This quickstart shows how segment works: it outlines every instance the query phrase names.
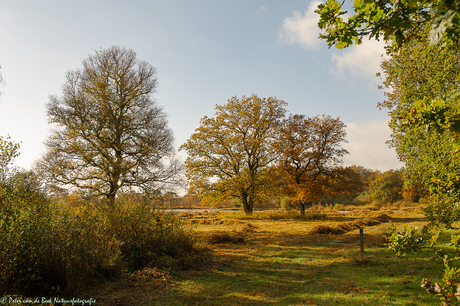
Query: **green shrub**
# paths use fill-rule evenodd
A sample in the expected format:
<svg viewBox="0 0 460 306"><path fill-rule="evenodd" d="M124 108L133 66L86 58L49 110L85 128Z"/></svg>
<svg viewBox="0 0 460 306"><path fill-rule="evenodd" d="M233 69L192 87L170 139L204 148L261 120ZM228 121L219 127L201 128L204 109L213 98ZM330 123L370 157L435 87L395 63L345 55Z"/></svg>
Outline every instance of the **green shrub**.
<svg viewBox="0 0 460 306"><path fill-rule="evenodd" d="M58 203L53 203L49 201L36 183L38 182L32 173L17 173L12 179L3 184L2 211L0 218L0 286L3 290L2 294L14 294L35 295L44 294L71 293L99 278L115 274L117 267L117 258L120 252L116 242L109 236L105 226L106 222L103 215L82 209L79 213L64 202Z"/></svg>
<svg viewBox="0 0 460 306"><path fill-rule="evenodd" d="M397 231L397 230L394 224L392 224L392 227L388 228L389 234L387 238L389 248L399 257L407 254L408 253L417 253L422 247L424 240L420 238L415 237L415 233L417 232L417 228L411 228L405 225L403 231Z"/></svg>
<svg viewBox="0 0 460 306"><path fill-rule="evenodd" d="M150 265L166 268L179 269L193 268L208 262L207 250L195 240L191 231L185 228L175 215L161 214L154 207L138 201L118 201L115 211L109 211L106 205L96 202L81 202L69 197L52 200L47 199L33 173L18 173L0 184L0 295L46 296L75 294L83 288L101 280L120 275L125 269L134 270Z"/></svg>
<svg viewBox="0 0 460 306"><path fill-rule="evenodd" d="M127 263L130 270L134 270L148 265L156 267L182 269L188 269L201 265L206 258L201 256L204 247L195 239L190 229L186 228L176 214L169 213L169 214L160 213L155 206L148 202L136 201L137 202L120 200L116 203L116 208L110 215L111 229L115 238L121 242L123 256Z"/></svg>
<svg viewBox="0 0 460 306"><path fill-rule="evenodd" d="M444 227L449 228L454 228L458 227L458 223L460 220L460 207L458 202L451 197L442 195L433 195L427 199L427 206L423 210L426 215L427 219L432 225Z"/></svg>

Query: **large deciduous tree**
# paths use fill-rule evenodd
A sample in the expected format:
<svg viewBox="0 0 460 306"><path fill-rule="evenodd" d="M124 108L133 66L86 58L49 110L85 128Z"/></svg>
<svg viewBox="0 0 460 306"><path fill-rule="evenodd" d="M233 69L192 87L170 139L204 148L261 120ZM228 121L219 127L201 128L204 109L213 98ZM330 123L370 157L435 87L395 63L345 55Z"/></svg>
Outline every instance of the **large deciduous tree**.
<svg viewBox="0 0 460 306"><path fill-rule="evenodd" d="M131 188L139 188L148 193L156 192L166 182L170 182L176 174L179 166L175 160L170 158L173 152L173 133L168 127L165 113L152 97L157 87L156 68L144 61L137 60L135 51L115 46L110 48L97 51L82 62L83 69L68 71L61 97L51 96L47 108L49 122L55 124L55 128L46 142L47 151L38 166L41 173L53 184L63 186L72 186L96 196L105 196L112 208L117 194L121 190Z"/></svg>
<svg viewBox="0 0 460 306"><path fill-rule="evenodd" d="M267 173L278 155L272 148L279 129L280 120L284 117L285 111L284 107L286 103L273 97L266 99L253 94L249 97L244 96L240 99L233 97L224 105L217 105L215 117L205 117L201 119L200 125L181 149L187 151L188 155L186 162L187 176L190 182L190 191L206 202L216 202L236 198L240 199L245 214L252 214L254 206L254 201L262 198L270 183Z"/></svg>
<svg viewBox="0 0 460 306"><path fill-rule="evenodd" d="M346 140L345 124L340 119L325 115L313 117L307 117L303 115L292 115L284 120L281 126L279 138L274 147L280 156L279 165L285 175L286 184L285 188L289 195L295 199L301 206L301 213L305 214L305 203L312 201L319 201L326 193L337 192L349 183L353 172L341 168L341 158L349 152L341 146Z"/></svg>
<svg viewBox="0 0 460 306"><path fill-rule="evenodd" d="M327 0L325 4L321 4L316 12L320 14L319 27L326 31L321 37L327 39L329 46L336 45L339 49L355 43L361 43L362 38L368 35L378 38L381 34L387 43L387 49L395 61L391 64L398 69L392 82L411 83L416 86L395 86L392 94L397 102L392 112L392 127L395 131L394 142L402 159L410 162L408 168L411 174L416 173L435 195L436 201L428 205L426 213L430 220L436 219L448 227L460 220L459 207L459 196L460 178L457 159L460 148L460 88L456 75L458 71L451 74L451 68L459 64L458 52L460 44L460 0L422 0L418 1L406 0L376 1L356 0L353 15L345 22L340 16L346 13L341 10L342 5L335 0ZM443 290L442 303L448 304L455 299L446 293L455 291L460 273L458 267L450 267L449 262L456 259L445 255L443 259L446 267L442 289L437 283L439 294ZM398 57L420 41L424 47L442 43L444 50L438 49L440 57L438 61L436 51L430 55L409 51L404 59ZM454 56L446 58L442 52L449 50ZM425 279L422 285L429 289L429 282ZM437 236L433 236L431 245L435 245ZM405 61L411 69L403 70ZM427 79L427 71L433 75ZM424 31L430 31L427 38ZM434 69L433 62L439 65ZM435 49L424 49L429 52Z"/></svg>
<svg viewBox="0 0 460 306"><path fill-rule="evenodd" d="M450 100L439 101L457 89L460 82L460 49L449 46L442 47L438 45L431 46L427 44L426 31L422 39L406 42L402 47L400 53L385 61L382 65L385 75L385 86L388 99L379 105L390 109L392 136L392 145L396 148L399 158L406 163L406 177L413 185L421 184L432 193L449 198L453 206L460 198L460 171L458 167L458 150L455 145L459 135L456 131L453 122L446 121L449 115L445 108L447 106L458 107L458 97ZM422 108L420 101L424 101L440 111L444 115L444 120L435 116L432 121L421 124L413 124L412 120L407 118L407 114ZM446 124L452 124L452 129L441 128Z"/></svg>

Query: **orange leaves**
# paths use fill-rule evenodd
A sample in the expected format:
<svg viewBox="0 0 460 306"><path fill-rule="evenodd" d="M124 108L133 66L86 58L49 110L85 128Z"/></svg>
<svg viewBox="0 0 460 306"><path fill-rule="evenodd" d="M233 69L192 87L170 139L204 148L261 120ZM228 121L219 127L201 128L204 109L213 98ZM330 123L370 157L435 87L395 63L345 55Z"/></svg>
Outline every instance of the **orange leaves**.
<svg viewBox="0 0 460 306"><path fill-rule="evenodd" d="M285 191L298 201L315 201L320 199L327 191L330 186L332 181L338 177L339 172L337 167L341 162L340 157L348 153L341 145L342 142L346 142L345 124L338 118L333 118L326 115L311 117L307 117L303 115L292 115L284 120L280 130L279 140L273 145L280 155L279 166L284 172L286 181Z"/></svg>

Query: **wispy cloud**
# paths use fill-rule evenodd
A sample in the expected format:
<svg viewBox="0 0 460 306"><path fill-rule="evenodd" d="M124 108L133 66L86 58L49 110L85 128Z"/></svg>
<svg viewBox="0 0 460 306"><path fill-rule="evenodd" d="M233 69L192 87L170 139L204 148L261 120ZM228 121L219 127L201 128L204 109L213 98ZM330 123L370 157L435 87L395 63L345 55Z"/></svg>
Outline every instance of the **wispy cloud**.
<svg viewBox="0 0 460 306"><path fill-rule="evenodd" d="M400 162L397 157L394 148L389 148L385 142L390 139L391 130L388 126L388 119L382 120L375 120L360 124L351 123L347 123L347 138L348 142L343 145L350 153L350 155L346 155L343 160L346 166L354 165L360 165L372 169L376 169L381 171L385 171L391 169L397 169L403 167L404 163Z"/></svg>
<svg viewBox="0 0 460 306"><path fill-rule="evenodd" d="M292 16L285 18L282 26L278 32L279 40L280 44L299 44L307 49L318 49L321 43L318 37L320 31L317 25L319 20L319 15L314 12L314 11L321 2L319 1L312 1L306 11L302 15L301 11L294 11Z"/></svg>

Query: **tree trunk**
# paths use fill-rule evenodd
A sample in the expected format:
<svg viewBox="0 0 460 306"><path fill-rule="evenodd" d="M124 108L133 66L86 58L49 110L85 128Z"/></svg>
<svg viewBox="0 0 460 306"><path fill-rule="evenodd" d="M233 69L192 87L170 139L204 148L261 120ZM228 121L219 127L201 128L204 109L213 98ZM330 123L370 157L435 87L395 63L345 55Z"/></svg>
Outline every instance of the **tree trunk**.
<svg viewBox="0 0 460 306"><path fill-rule="evenodd" d="M241 192L241 197L243 210L246 215L251 215L253 211L253 201L250 195L247 194L247 192Z"/></svg>
<svg viewBox="0 0 460 306"><path fill-rule="evenodd" d="M116 193L114 192L112 192L107 195L108 213L109 222L111 223L113 222L114 208L115 210Z"/></svg>
<svg viewBox="0 0 460 306"><path fill-rule="evenodd" d="M107 196L109 210L109 214L113 214L112 213L115 208L116 196L119 188L118 184L120 176L120 173L117 171L111 174L112 181L110 183L110 188L108 193Z"/></svg>
<svg viewBox="0 0 460 306"><path fill-rule="evenodd" d="M111 174L109 175L111 176L110 187L108 195L107 194L109 208L112 210L115 208L116 195L120 187L119 184L120 179L121 175L121 170L120 170L123 159L122 156L122 152L119 150L115 150L115 154L116 158L115 162L113 165L113 170ZM120 141L118 139L117 143ZM117 137L118 138L118 134Z"/></svg>
<svg viewBox="0 0 460 306"><path fill-rule="evenodd" d="M115 192L111 192L111 193L107 195L108 205L110 209L113 209L115 205L116 194Z"/></svg>
<svg viewBox="0 0 460 306"><path fill-rule="evenodd" d="M300 213L302 214L300 215L305 215L305 202L301 201L300 203L301 209Z"/></svg>
<svg viewBox="0 0 460 306"><path fill-rule="evenodd" d="M252 214L254 207L254 202L252 197L250 195L249 198L248 202L250 214Z"/></svg>

